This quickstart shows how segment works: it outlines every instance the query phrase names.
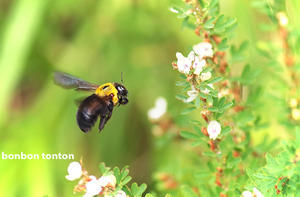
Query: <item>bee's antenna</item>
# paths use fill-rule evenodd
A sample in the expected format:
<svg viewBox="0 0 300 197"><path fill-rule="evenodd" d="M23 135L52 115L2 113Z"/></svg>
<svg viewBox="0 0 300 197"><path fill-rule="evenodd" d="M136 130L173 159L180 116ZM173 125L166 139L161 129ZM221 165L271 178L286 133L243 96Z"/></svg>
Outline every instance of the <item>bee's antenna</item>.
<svg viewBox="0 0 300 197"><path fill-rule="evenodd" d="M121 72L121 80L122 84L124 84L123 77L123 72Z"/></svg>

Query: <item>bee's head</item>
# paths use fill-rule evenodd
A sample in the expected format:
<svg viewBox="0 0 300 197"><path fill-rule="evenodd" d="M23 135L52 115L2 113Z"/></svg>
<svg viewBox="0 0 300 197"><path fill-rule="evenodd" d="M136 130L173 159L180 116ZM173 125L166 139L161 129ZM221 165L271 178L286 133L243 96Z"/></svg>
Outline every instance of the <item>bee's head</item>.
<svg viewBox="0 0 300 197"><path fill-rule="evenodd" d="M118 83L114 83L115 88L117 89L118 93L119 104L123 104L123 105L128 103L128 101L127 96L128 92L124 85Z"/></svg>

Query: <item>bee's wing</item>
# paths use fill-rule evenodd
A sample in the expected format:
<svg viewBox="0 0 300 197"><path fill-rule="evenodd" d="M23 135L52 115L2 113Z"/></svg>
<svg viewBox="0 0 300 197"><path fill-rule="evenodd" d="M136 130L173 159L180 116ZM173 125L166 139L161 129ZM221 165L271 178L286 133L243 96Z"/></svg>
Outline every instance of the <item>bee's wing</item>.
<svg viewBox="0 0 300 197"><path fill-rule="evenodd" d="M92 84L76 77L66 73L60 72L58 72L58 71L54 73L54 82L58 85L64 88L71 89L81 90L92 91L96 90L98 87L98 85L94 84Z"/></svg>

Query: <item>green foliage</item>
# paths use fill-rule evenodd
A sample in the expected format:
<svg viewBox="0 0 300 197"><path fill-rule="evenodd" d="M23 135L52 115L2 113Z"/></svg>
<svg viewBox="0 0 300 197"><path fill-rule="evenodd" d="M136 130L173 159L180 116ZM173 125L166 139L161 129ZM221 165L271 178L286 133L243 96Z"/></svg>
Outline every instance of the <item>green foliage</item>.
<svg viewBox="0 0 300 197"><path fill-rule="evenodd" d="M295 142L290 142L285 144L284 150L274 157L268 153L265 157L266 159L266 165L263 167L255 171L250 169L247 170L247 173L251 181L248 185L257 187L261 191L267 196L276 196L276 194L280 194L280 196L292 196L298 192L300 188L300 183L299 185L300 179L299 172L300 170L299 159L297 155L296 150L300 148L300 143L296 144Z"/></svg>

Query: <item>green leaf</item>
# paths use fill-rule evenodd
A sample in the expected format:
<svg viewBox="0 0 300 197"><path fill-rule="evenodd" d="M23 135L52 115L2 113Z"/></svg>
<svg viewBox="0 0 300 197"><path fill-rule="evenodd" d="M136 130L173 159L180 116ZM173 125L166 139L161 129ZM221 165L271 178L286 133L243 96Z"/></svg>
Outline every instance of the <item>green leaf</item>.
<svg viewBox="0 0 300 197"><path fill-rule="evenodd" d="M225 78L221 77L216 77L216 78L208 80L207 83L210 84L216 83L221 81Z"/></svg>
<svg viewBox="0 0 300 197"><path fill-rule="evenodd" d="M228 126L227 126L221 130L223 136L224 135L225 135L231 131L231 128Z"/></svg>
<svg viewBox="0 0 300 197"><path fill-rule="evenodd" d="M142 183L138 189L138 195L141 196L142 196L142 195L145 191L147 187L147 186L144 182L143 185Z"/></svg>
<svg viewBox="0 0 300 197"><path fill-rule="evenodd" d="M186 108L180 113L184 115L189 113L195 110L197 108L195 107L188 107L190 108Z"/></svg>
<svg viewBox="0 0 300 197"><path fill-rule="evenodd" d="M105 162L104 164L103 162L99 164L99 170L102 175L106 174L110 169L110 168L105 166Z"/></svg>
<svg viewBox="0 0 300 197"><path fill-rule="evenodd" d="M211 0L209 6L210 9L218 5L219 1L220 0Z"/></svg>
<svg viewBox="0 0 300 197"><path fill-rule="evenodd" d="M212 112L218 112L220 110L216 107L209 107L208 110Z"/></svg>
<svg viewBox="0 0 300 197"><path fill-rule="evenodd" d="M116 166L113 170L114 176L116 177L116 181L118 185L119 184L121 180L121 176L120 169L117 167Z"/></svg>
<svg viewBox="0 0 300 197"><path fill-rule="evenodd" d="M183 138L192 139L196 139L200 137L197 135L197 134L186 131L181 131L180 134Z"/></svg>
<svg viewBox="0 0 300 197"><path fill-rule="evenodd" d="M212 19L207 20L204 24L204 28L206 29L210 29L214 27L214 21L217 19L214 17L210 18Z"/></svg>
<svg viewBox="0 0 300 197"><path fill-rule="evenodd" d="M223 105L222 109L225 110L233 106L233 102L228 102L230 103L225 103L227 104Z"/></svg>
<svg viewBox="0 0 300 197"><path fill-rule="evenodd" d="M219 42L218 49L220 51L225 51L229 46L227 43L228 39L226 38L222 40L220 44Z"/></svg>
<svg viewBox="0 0 300 197"><path fill-rule="evenodd" d="M132 177L130 176L128 176L121 181L122 185L126 185L127 183L131 181Z"/></svg>
<svg viewBox="0 0 300 197"><path fill-rule="evenodd" d="M174 97L177 99L183 101L187 99L188 97L184 95L179 95L179 94Z"/></svg>

